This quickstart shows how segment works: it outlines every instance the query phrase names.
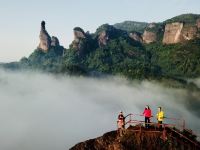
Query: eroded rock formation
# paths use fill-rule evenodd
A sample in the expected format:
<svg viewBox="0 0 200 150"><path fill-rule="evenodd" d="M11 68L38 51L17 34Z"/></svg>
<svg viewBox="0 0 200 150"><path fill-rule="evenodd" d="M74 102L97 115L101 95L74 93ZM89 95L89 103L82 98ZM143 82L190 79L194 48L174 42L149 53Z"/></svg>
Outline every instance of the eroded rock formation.
<svg viewBox="0 0 200 150"><path fill-rule="evenodd" d="M163 41L164 44L172 44L182 42L189 40L191 40L199 36L197 35L198 29L196 25L184 24L185 23L176 22L174 23L166 24L165 29L165 31Z"/></svg>
<svg viewBox="0 0 200 150"><path fill-rule="evenodd" d="M163 43L166 44L170 44L177 43L181 41L181 32L183 27L183 23L175 22L177 23L166 24L165 29L163 40Z"/></svg>
<svg viewBox="0 0 200 150"><path fill-rule="evenodd" d="M185 27L183 28L181 33L183 37L183 40L191 40L197 37L197 30L198 32L197 26L190 26L192 25Z"/></svg>
<svg viewBox="0 0 200 150"><path fill-rule="evenodd" d="M58 38L54 36L52 36L51 41L51 46L60 46Z"/></svg>
<svg viewBox="0 0 200 150"><path fill-rule="evenodd" d="M129 35L130 38L138 42L142 43L143 42L141 34L136 32L131 32Z"/></svg>
<svg viewBox="0 0 200 150"><path fill-rule="evenodd" d="M40 42L38 48L44 51L48 51L51 45L51 38L45 28L45 21L42 21L41 24L41 29L39 37L40 38Z"/></svg>
<svg viewBox="0 0 200 150"><path fill-rule="evenodd" d="M198 19L197 20L197 28L200 29L200 18Z"/></svg>
<svg viewBox="0 0 200 150"><path fill-rule="evenodd" d="M76 27L72 30L74 30L74 41L72 43L72 47L77 50L82 50L83 46L82 48L82 40L86 38L86 34L85 34L84 30L79 27Z"/></svg>
<svg viewBox="0 0 200 150"><path fill-rule="evenodd" d="M142 37L143 38L143 42L148 44L154 42L158 41L157 40L157 36L156 33L149 31L145 30Z"/></svg>
<svg viewBox="0 0 200 150"><path fill-rule="evenodd" d="M106 31L102 31L100 34L99 32L98 43L100 47L107 45L107 43L109 39L109 38Z"/></svg>

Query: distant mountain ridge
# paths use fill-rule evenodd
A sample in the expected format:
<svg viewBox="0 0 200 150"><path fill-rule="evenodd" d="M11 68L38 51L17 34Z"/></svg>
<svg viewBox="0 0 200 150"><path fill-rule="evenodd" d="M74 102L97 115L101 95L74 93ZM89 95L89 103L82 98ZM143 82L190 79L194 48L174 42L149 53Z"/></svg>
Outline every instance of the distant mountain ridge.
<svg viewBox="0 0 200 150"><path fill-rule="evenodd" d="M143 33L145 28L147 27L148 23L144 22L129 21L125 21L121 23L117 23L113 25L115 28L123 30L130 32L136 31L135 32Z"/></svg>

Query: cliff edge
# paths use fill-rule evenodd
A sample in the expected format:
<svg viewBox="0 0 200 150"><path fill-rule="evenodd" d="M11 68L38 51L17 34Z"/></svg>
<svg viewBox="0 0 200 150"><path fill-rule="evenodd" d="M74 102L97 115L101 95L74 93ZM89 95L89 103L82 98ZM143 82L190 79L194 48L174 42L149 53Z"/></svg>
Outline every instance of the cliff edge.
<svg viewBox="0 0 200 150"><path fill-rule="evenodd" d="M91 139L80 143L69 149L72 150L132 150L130 149L139 150L144 149L153 150L170 149L177 150L182 149L180 150L199 149L200 147L200 143L196 140L196 136L189 131L187 130L181 131L174 128L165 128L165 130L160 131L154 127L147 129L144 128L139 126L129 126L126 130L123 136L119 137L117 131L112 131L107 133L102 136L95 139Z"/></svg>

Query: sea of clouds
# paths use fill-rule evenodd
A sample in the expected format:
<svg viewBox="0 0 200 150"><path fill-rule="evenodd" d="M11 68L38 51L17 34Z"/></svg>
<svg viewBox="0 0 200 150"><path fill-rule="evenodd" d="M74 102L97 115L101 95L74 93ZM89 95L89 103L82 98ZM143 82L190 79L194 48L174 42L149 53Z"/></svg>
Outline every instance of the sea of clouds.
<svg viewBox="0 0 200 150"><path fill-rule="evenodd" d="M191 93L185 89L174 89L166 88L160 85L146 81L141 82L135 81L131 82L123 78L115 77L110 77L102 79L53 75L37 72L15 72L0 70L0 150L64 150L68 149L77 143L95 137L100 136L106 132L116 129L116 119L120 110L123 110L125 114L131 113L142 114L145 105L149 104L155 116L158 106L162 106L165 112L166 117L184 118L186 121L186 126L197 131L200 126L200 117L199 110L200 98ZM190 104L191 100L196 101L194 109ZM196 83L200 86L200 80L196 79ZM166 124L169 120L165 120ZM156 121L154 118L152 121Z"/></svg>

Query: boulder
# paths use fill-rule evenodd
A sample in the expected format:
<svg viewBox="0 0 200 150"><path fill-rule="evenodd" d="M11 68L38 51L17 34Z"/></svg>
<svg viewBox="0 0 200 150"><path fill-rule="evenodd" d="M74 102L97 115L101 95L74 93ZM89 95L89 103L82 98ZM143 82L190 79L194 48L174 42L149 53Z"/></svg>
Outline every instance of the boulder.
<svg viewBox="0 0 200 150"><path fill-rule="evenodd" d="M42 21L41 24L41 29L39 37L40 38L40 42L38 48L44 51L48 51L51 45L51 38L45 28L45 21Z"/></svg>

